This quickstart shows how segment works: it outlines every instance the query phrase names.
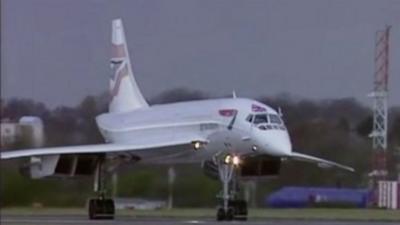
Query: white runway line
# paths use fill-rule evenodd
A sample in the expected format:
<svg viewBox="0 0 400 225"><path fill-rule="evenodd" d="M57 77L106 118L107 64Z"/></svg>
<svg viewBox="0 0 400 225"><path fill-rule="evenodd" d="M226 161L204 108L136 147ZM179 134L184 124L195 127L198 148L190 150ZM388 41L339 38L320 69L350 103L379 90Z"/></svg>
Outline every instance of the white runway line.
<svg viewBox="0 0 400 225"><path fill-rule="evenodd" d="M188 221L184 221L184 223L195 224L203 224L206 222L204 221L195 220L192 220Z"/></svg>
<svg viewBox="0 0 400 225"><path fill-rule="evenodd" d="M89 222L90 224L90 221L86 220L51 220L27 219L2 219L1 222L8 223L14 223L33 224L64 224L87 223Z"/></svg>

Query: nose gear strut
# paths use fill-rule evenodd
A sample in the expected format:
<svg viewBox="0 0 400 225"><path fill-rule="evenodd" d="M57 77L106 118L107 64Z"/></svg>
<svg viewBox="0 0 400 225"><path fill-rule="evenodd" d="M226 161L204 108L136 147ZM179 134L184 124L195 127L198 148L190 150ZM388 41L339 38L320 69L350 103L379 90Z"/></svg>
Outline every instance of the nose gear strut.
<svg viewBox="0 0 400 225"><path fill-rule="evenodd" d="M219 203L216 216L218 221L222 221L227 220L227 221L236 220L247 220L247 202L242 198L240 198L240 188L238 176L239 171L240 167L240 159L236 156L226 155L224 158L217 160L217 162L219 177L222 183L222 191L217 197Z"/></svg>

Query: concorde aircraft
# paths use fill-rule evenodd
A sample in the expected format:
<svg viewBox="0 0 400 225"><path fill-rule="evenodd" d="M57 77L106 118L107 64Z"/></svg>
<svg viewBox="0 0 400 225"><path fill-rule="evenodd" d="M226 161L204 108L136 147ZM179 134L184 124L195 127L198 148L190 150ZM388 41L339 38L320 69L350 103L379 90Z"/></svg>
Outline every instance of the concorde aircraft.
<svg viewBox="0 0 400 225"><path fill-rule="evenodd" d="M25 168L26 173L32 178L57 177L70 177L84 175L94 175L94 190L97 197L88 201L88 213L90 219L108 218L113 220L115 212L113 199L106 196L103 184L105 175L124 163L163 164L198 163L203 169L206 175L221 180L223 188L218 198L217 220L247 219L247 202L239 195L240 180L278 175L282 160L298 160L312 162L325 167L336 167L350 171L354 169L337 163L292 151L292 147L289 135L280 113L268 106L254 100L238 97L155 105L150 106L143 97L134 78L127 48L124 31L121 19L114 19L112 23L112 53L111 64L113 75L110 81L110 97L109 112L96 116L97 125L105 141L103 144L42 148L1 152L1 160L25 157L30 157L30 162Z"/></svg>

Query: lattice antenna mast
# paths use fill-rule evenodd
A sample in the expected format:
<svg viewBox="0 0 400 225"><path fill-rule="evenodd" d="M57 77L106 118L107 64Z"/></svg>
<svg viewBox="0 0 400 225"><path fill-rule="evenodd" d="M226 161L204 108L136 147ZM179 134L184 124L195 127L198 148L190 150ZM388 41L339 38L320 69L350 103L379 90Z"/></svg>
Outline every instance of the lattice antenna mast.
<svg viewBox="0 0 400 225"><path fill-rule="evenodd" d="M388 97L388 89L389 67L389 42L390 26L386 26L385 30L376 31L375 48L375 58L374 91L370 95L373 99L373 129L371 135L373 143L373 148L375 152L374 163L373 167L375 171L386 172L386 160L387 138L388 114L388 105L387 101Z"/></svg>

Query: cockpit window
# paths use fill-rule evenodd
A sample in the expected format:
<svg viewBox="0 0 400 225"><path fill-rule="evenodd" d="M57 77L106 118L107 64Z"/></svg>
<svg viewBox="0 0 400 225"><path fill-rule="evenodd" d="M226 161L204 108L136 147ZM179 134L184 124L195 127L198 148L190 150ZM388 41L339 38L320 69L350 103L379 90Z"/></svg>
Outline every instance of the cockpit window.
<svg viewBox="0 0 400 225"><path fill-rule="evenodd" d="M267 123L268 123L268 119L267 114L257 114L259 115L255 115L254 122L254 124Z"/></svg>
<svg viewBox="0 0 400 225"><path fill-rule="evenodd" d="M253 115L249 114L251 115L249 115L246 117L246 121L250 122L251 124L253 120Z"/></svg>
<svg viewBox="0 0 400 225"><path fill-rule="evenodd" d="M279 116L274 114L269 114L269 118L271 123L274 124L282 124L282 122Z"/></svg>
<svg viewBox="0 0 400 225"><path fill-rule="evenodd" d="M246 121L250 123L255 125L258 129L263 130L286 130L285 126L279 115L273 114L250 114L246 117Z"/></svg>

